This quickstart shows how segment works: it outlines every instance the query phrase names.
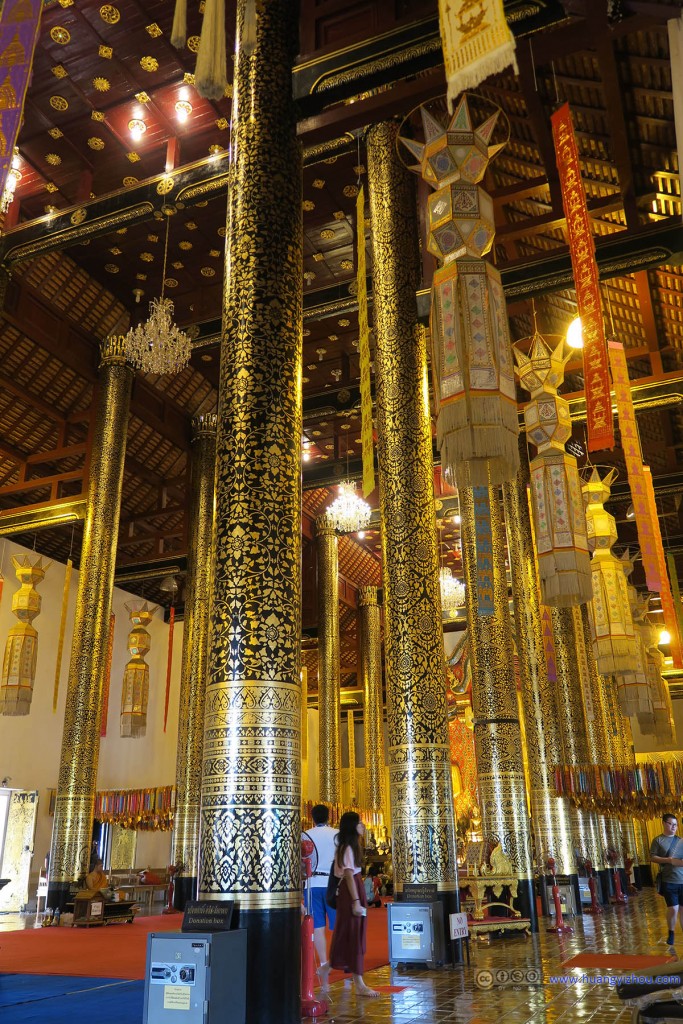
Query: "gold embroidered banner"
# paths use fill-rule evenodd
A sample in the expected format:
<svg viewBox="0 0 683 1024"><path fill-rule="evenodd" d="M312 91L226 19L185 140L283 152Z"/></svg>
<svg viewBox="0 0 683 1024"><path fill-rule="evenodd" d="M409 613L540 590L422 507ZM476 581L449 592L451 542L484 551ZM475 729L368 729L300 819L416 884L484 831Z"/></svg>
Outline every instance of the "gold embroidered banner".
<svg viewBox="0 0 683 1024"><path fill-rule="evenodd" d="M683 668L683 655L677 617L671 590L662 540L652 477L649 467L644 467L646 489L651 521L654 525L655 545L660 583L660 595L664 621L670 636L670 647L674 668Z"/></svg>
<svg viewBox="0 0 683 1024"><path fill-rule="evenodd" d="M444 0L439 0L439 23L448 89L447 97L450 112L454 100L462 91L474 88L485 79L511 65L514 73L518 73L515 52L515 42L506 21L502 0Z"/></svg>
<svg viewBox="0 0 683 1024"><path fill-rule="evenodd" d="M581 320L584 340L583 355L588 434L588 451L596 451L614 447L614 439L607 351L599 290L599 283L592 229L581 178L579 157L569 105L565 103L551 118L558 170L560 179L579 314Z"/></svg>
<svg viewBox="0 0 683 1024"><path fill-rule="evenodd" d="M57 709L59 688L66 622L70 590L70 584L73 564L70 557L66 564L66 568L64 584L58 642L57 656L55 674L53 693L53 714Z"/></svg>
<svg viewBox="0 0 683 1024"><path fill-rule="evenodd" d="M374 459L374 449L370 360L370 346L368 318L365 234L365 204L364 189L362 185L357 198L356 217L357 266L357 288L359 339L362 459L363 465L363 494L366 498L375 488Z"/></svg>
<svg viewBox="0 0 683 1024"><path fill-rule="evenodd" d="M655 525L651 519L642 453L624 349L621 343L611 340L607 343L622 446L625 458L628 479L634 511L640 549L648 590L659 593L661 585L656 549Z"/></svg>
<svg viewBox="0 0 683 1024"><path fill-rule="evenodd" d="M676 617L679 629L679 637L683 639L683 608L681 605L681 597L678 576L674 556L670 553L666 555L667 561Z"/></svg>

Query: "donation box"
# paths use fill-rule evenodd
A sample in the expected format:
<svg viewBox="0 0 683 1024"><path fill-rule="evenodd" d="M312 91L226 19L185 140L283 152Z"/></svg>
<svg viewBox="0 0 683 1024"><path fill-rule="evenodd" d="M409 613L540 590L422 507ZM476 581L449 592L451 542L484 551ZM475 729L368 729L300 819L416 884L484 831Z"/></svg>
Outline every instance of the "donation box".
<svg viewBox="0 0 683 1024"><path fill-rule="evenodd" d="M422 903L404 902L395 902L388 904L389 956L392 968L399 962L422 962L431 967L443 964L445 959L445 936L443 916L443 904L439 901Z"/></svg>
<svg viewBox="0 0 683 1024"><path fill-rule="evenodd" d="M143 1024L246 1024L246 929L212 933L151 933L148 938L147 961L145 984Z"/></svg>

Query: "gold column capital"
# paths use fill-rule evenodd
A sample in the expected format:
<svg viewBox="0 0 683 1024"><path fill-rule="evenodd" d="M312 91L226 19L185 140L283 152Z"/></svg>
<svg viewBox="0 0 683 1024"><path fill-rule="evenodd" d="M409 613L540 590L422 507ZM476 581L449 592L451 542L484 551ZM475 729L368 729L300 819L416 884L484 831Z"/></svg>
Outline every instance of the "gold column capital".
<svg viewBox="0 0 683 1024"><path fill-rule="evenodd" d="M318 516L315 520L316 532L317 536L334 535L336 536L336 531L334 521L330 515L326 512Z"/></svg>
<svg viewBox="0 0 683 1024"><path fill-rule="evenodd" d="M375 605L378 605L378 598L379 588L372 586L362 586L357 589L357 598L359 607L367 607Z"/></svg>
<svg viewBox="0 0 683 1024"><path fill-rule="evenodd" d="M125 335L111 335L100 342L100 368L109 365L127 365L133 372L133 368L127 359L125 340Z"/></svg>
<svg viewBox="0 0 683 1024"><path fill-rule="evenodd" d="M210 413L194 416L191 421L192 442L208 435L215 438L217 431L218 418L216 413Z"/></svg>

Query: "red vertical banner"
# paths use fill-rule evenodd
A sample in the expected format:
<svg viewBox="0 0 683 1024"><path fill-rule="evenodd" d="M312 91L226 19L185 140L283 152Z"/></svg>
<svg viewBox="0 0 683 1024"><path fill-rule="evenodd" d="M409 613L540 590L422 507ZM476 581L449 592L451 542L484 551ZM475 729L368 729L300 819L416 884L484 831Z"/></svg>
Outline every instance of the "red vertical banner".
<svg viewBox="0 0 683 1024"><path fill-rule="evenodd" d="M102 695L102 706L100 736L106 737L111 674L111 670L113 653L113 646L115 623L115 616L113 612L110 615L107 655L103 684Z"/></svg>
<svg viewBox="0 0 683 1024"><path fill-rule="evenodd" d="M168 651L166 681L164 712L163 732L166 732L169 703L172 666L173 658L173 640L175 613L175 609L171 605L169 615L169 626Z"/></svg>
<svg viewBox="0 0 683 1024"><path fill-rule="evenodd" d="M591 223L581 178L579 157L569 105L565 103L551 118L557 165L560 179L577 300L578 312L581 319L584 343L583 356L589 451L597 451L615 446L611 405L607 347L600 298L598 271Z"/></svg>

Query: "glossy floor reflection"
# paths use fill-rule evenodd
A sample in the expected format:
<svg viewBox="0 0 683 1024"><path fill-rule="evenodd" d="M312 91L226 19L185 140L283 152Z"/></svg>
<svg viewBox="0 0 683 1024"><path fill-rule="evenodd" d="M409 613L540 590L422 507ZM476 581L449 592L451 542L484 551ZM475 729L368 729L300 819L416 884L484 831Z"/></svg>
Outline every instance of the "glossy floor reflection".
<svg viewBox="0 0 683 1024"><path fill-rule="evenodd" d="M663 901L649 888L630 898L628 906L606 908L603 916L567 919L574 929L573 935L559 937L545 932L549 919L541 919L542 932L528 940L523 937L495 938L488 947L471 943L471 966L454 970L427 971L399 966L396 970L381 968L366 974L366 982L373 987L401 987L401 991L383 992L378 1001L356 998L349 981L332 985L330 1014L320 1019L341 1024L359 1021L378 1024L476 1024L494 1021L504 1024L543 1024L587 1022L594 1024L624 1024L631 1019L631 1010L622 1005L609 982L550 983L557 975L575 978L615 977L622 973L603 969L563 969L561 964L579 953L612 953L665 956L668 952ZM507 984L483 990L475 985L475 974L483 968L508 971L534 969L541 975L537 984ZM683 931L676 932L676 959L683 959Z"/></svg>

